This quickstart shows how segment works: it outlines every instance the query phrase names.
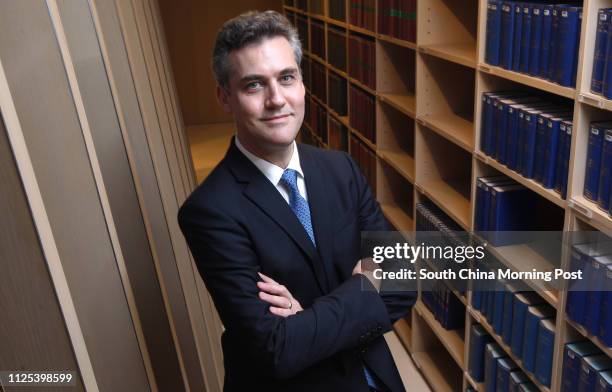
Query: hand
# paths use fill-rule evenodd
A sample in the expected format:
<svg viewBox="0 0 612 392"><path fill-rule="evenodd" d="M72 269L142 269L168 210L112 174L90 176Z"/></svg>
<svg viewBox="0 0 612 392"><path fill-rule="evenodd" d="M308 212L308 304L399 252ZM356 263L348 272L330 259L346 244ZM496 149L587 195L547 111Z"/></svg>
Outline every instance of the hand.
<svg viewBox="0 0 612 392"><path fill-rule="evenodd" d="M272 314L283 317L287 317L297 313L303 310L300 303L294 298L285 286L281 285L269 277L261 273L259 274L263 281L257 282L257 285L260 290L259 294L259 298L272 305L269 309Z"/></svg>
<svg viewBox="0 0 612 392"><path fill-rule="evenodd" d="M363 274L368 278L378 292L380 289L381 282L379 279L375 279L373 275L373 271L378 268L376 264L371 257L367 257L358 261L353 270L352 275L359 274Z"/></svg>

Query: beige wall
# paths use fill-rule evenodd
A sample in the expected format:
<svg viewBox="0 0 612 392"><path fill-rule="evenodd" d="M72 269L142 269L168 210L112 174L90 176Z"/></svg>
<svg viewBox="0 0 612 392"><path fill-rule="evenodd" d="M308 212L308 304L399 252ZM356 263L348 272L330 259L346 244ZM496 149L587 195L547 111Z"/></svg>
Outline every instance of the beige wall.
<svg viewBox="0 0 612 392"><path fill-rule="evenodd" d="M222 111L217 104L214 93L215 82L210 69L211 56L216 32L224 21L245 11L256 9L260 10L273 9L280 12L282 8L282 0L241 0L219 1L185 0L159 0L169 51L183 116L186 126L198 125L231 121L231 117Z"/></svg>

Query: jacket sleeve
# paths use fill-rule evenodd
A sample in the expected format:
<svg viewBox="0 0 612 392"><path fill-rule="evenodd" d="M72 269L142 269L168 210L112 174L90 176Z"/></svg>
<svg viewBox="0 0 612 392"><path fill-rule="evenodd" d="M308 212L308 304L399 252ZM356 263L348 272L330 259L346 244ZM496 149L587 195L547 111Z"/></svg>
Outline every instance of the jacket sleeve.
<svg viewBox="0 0 612 392"><path fill-rule="evenodd" d="M179 213L179 224L195 259L197 266L226 329L243 338L245 353L254 359L254 363L270 376L280 379L290 378L311 365L340 351L363 346L372 337L383 333L391 329L384 304L367 279L361 275L353 276L329 294L318 298L311 307L287 318L276 316L268 312L269 304L259 299L257 286L259 266L257 256L246 229L233 219L222 212L191 203L182 207Z"/></svg>
<svg viewBox="0 0 612 392"><path fill-rule="evenodd" d="M360 229L362 232L367 231L388 231L393 230L384 216L378 202L374 197L372 191L360 169L359 169L350 155L346 154L348 160L352 170L358 198L359 217ZM409 313L417 298L417 291L392 291L384 290L385 283L383 280L380 295L387 309L390 322L393 323L399 319L404 317Z"/></svg>

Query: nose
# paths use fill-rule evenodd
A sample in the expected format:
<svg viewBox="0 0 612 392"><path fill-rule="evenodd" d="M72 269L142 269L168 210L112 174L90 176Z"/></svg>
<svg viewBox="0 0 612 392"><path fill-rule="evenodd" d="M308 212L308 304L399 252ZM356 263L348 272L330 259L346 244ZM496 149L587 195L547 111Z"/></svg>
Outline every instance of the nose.
<svg viewBox="0 0 612 392"><path fill-rule="evenodd" d="M267 109L277 109L283 107L286 103L280 87L276 82L274 82L269 84L267 91L266 101L265 104Z"/></svg>

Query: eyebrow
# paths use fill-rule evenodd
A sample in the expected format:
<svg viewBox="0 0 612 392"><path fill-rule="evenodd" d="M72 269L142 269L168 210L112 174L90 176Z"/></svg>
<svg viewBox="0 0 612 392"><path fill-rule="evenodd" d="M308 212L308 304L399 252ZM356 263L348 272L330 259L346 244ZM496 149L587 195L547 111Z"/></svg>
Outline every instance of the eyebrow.
<svg viewBox="0 0 612 392"><path fill-rule="evenodd" d="M266 78L262 75L254 74L249 74L251 75L247 75L240 79L240 83L250 82L251 81L264 79ZM279 75L295 74L298 72L296 67L289 67L284 69L279 72Z"/></svg>

